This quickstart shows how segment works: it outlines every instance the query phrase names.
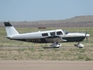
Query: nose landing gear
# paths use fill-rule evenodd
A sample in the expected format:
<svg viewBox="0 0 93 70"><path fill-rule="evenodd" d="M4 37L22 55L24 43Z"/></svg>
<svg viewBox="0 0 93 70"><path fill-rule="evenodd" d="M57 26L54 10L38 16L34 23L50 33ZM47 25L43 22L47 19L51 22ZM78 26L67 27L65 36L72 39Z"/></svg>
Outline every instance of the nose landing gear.
<svg viewBox="0 0 93 70"><path fill-rule="evenodd" d="M79 48L84 48L84 45L79 42L80 43L73 45Z"/></svg>

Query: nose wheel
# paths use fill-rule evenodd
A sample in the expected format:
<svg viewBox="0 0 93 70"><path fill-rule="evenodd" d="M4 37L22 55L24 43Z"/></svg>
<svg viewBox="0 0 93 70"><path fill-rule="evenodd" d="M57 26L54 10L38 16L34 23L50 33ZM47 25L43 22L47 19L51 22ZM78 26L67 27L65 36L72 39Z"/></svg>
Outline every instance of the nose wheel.
<svg viewBox="0 0 93 70"><path fill-rule="evenodd" d="M80 48L84 48L84 45L79 42L80 43L73 45L76 47Z"/></svg>

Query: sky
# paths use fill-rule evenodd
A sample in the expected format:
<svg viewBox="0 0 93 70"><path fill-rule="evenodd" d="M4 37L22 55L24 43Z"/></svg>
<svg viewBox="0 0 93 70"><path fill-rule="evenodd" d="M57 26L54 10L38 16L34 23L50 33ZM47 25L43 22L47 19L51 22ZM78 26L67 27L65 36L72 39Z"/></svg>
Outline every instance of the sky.
<svg viewBox="0 0 93 70"><path fill-rule="evenodd" d="M76 16L93 15L93 0L0 0L0 21L32 21L47 20L61 20L71 18Z"/></svg>

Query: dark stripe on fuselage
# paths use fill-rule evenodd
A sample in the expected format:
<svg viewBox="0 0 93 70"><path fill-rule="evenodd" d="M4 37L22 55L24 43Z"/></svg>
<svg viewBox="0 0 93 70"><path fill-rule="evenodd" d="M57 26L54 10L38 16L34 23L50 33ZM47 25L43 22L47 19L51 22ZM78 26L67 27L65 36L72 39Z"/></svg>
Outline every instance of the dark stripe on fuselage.
<svg viewBox="0 0 93 70"><path fill-rule="evenodd" d="M81 37L64 37L62 38L68 41L66 42L79 42L84 40L86 38L83 36L79 36Z"/></svg>
<svg viewBox="0 0 93 70"><path fill-rule="evenodd" d="M11 39L14 40L23 41L27 42L40 43L48 43L45 38L42 38L38 39Z"/></svg>
<svg viewBox="0 0 93 70"><path fill-rule="evenodd" d="M38 39L11 39L13 40L24 41L28 42L41 43L50 43L50 41L46 39L49 39L47 38L40 38ZM62 37L62 39L67 40L64 42L78 42L83 41L85 37L81 36L82 37ZM51 44L53 42L52 40ZM52 39L52 38L51 37L51 39Z"/></svg>

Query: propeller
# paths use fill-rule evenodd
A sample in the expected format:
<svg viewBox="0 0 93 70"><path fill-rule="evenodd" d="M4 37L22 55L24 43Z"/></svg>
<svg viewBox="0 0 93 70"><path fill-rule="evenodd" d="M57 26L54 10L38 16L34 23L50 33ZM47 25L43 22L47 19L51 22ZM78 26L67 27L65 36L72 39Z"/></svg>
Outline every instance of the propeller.
<svg viewBox="0 0 93 70"><path fill-rule="evenodd" d="M87 31L87 29L85 34L86 42L88 42L88 40L87 33L88 35Z"/></svg>

